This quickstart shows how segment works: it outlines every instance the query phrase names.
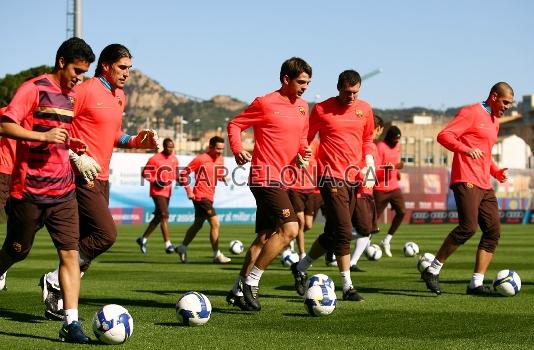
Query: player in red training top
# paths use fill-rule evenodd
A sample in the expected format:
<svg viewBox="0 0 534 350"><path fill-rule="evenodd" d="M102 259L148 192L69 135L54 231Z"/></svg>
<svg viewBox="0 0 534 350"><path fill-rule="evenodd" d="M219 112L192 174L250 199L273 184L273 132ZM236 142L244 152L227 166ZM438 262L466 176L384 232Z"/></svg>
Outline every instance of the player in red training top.
<svg viewBox="0 0 534 350"><path fill-rule="evenodd" d="M160 225L165 247L165 252L169 254L174 253L174 247L170 240L168 225L169 213L169 203L172 192L172 186L173 182L177 177L178 161L174 153L174 143L169 137L163 140L163 151L156 154L149 159L142 172L143 177L149 181L150 185L150 196L153 200L155 205L154 216L142 236L135 240L139 246L142 253L146 255L147 251L147 242L148 238L158 225Z"/></svg>
<svg viewBox="0 0 534 350"><path fill-rule="evenodd" d="M311 152L308 148L306 137L308 129L308 104L301 97L311 81L312 68L302 59L294 57L283 62L280 72L281 88L262 97L258 97L246 109L232 120L227 127L230 146L239 166L251 161L249 185L257 203L256 220L256 237L249 248L240 273L227 297L228 302L245 310L261 310L258 295L260 278L270 263L289 242L298 236L298 221L287 192L287 186L290 182L293 168L296 158L307 160ZM255 141L253 155L243 149L241 141L241 131L253 127Z"/></svg>
<svg viewBox="0 0 534 350"><path fill-rule="evenodd" d="M421 275L426 284L427 288L436 294L441 294L441 289L439 285L439 274L443 265L449 256L454 253L459 246L463 244L475 234L478 222L482 233L477 252L473 276L466 290L466 294L481 296L492 296L496 292L483 284L485 274L491 262L500 237L500 218L498 204L490 180L490 175L500 182L507 181L507 168L499 169L492 159L492 149L497 141L499 126L499 119L513 104L514 93L512 88L507 82L499 82L491 88L488 98L483 102L463 107L454 118L437 136L438 142L454 153L451 174L450 186L454 194L458 213L459 224L449 234L443 242L430 266L423 271Z"/></svg>
<svg viewBox="0 0 534 350"><path fill-rule="evenodd" d="M11 176L13 169L13 165L15 156L16 148L16 140L6 137L2 137L0 140L0 204L1 208L4 208L9 197L9 191L11 180ZM5 113L6 107L2 107L4 108L0 108L0 117Z"/></svg>
<svg viewBox="0 0 534 350"><path fill-rule="evenodd" d="M386 256L392 257L390 242L401 223L405 215L405 205L404 198L401 191L399 182L400 176L399 170L403 168L403 163L401 159L400 143L401 133L400 129L396 126L391 126L386 133L385 139L377 144L377 157L376 161L377 169L377 184L374 188L374 198L376 205L376 211L379 218L389 203L395 212L391 225L385 238L379 243Z"/></svg>
<svg viewBox="0 0 534 350"><path fill-rule="evenodd" d="M224 169L224 139L218 136L214 136L209 141L208 151L195 157L185 168L180 175L180 182L184 185L188 197L193 203L195 210L195 222L189 227L181 244L175 247L175 251L179 254L182 263L187 263L187 247L193 240L202 227L205 220L207 220L210 226L210 240L213 253L213 263L228 263L232 260L219 251L219 232L220 224L217 215L213 206L215 190L217 181L224 181L225 172ZM189 185L188 177L191 172L195 172L195 183L192 191Z"/></svg>
<svg viewBox="0 0 534 350"><path fill-rule="evenodd" d="M312 141L319 132L320 143L317 159L318 164L319 184L326 211L326 221L323 233L315 241L306 256L297 263L293 264L291 268L295 281L295 288L298 294L304 295L306 287L307 271L314 260L323 255L328 251L334 251L343 283L343 300L356 301L364 300L353 286L350 274L350 244L352 237L352 225L351 218L355 202L355 188L361 180L360 165L364 156L368 160L367 165L370 172L374 174L374 162L371 152L374 123L373 113L370 105L364 101L358 99L361 83L361 76L355 70L346 70L339 75L337 87L339 94L315 105L310 117L308 141ZM370 187L374 186L374 182L365 180L365 185Z"/></svg>
<svg viewBox="0 0 534 350"><path fill-rule="evenodd" d="M99 57L94 77L85 81L75 88L76 96L72 129L72 135L81 139L88 144L87 155L101 166L101 170L94 181L83 173L76 176L76 196L80 221L79 260L81 273L87 271L92 260L109 249L116 240L117 232L113 218L108 208L109 202L109 164L114 147L155 149L157 145L157 134L151 130L142 130L135 136L126 135L121 128L126 99L123 88L128 78L132 63L130 51L121 44L111 44L104 48ZM43 275L39 280L46 309L45 316L51 319L61 318L63 311L61 304L61 292L58 282L58 269Z"/></svg>
<svg viewBox="0 0 534 350"><path fill-rule="evenodd" d="M31 250L35 235L40 228L46 226L57 250L60 263L59 283L64 293L64 323L59 333L60 340L76 343L87 343L91 340L85 335L78 320L78 301L80 286L80 273L78 259L79 224L75 191L74 173L69 160L69 148L73 148L76 142L80 148L81 143L69 137L71 133L73 117L74 101L73 87L80 81L95 57L89 45L79 38L71 38L64 42L57 51L54 71L49 74L44 74L28 80L20 86L0 120L0 136L18 139L10 193L10 206L7 225L7 234L0 255L0 275L4 274L14 263L24 260Z"/></svg>
<svg viewBox="0 0 534 350"><path fill-rule="evenodd" d="M361 256L370 243L370 235L378 232L377 215L373 192L374 188L363 186L358 186L356 192L356 197L354 210L352 214L352 223L354 231L355 245L350 262L350 270L353 272L365 272L361 269L357 265ZM384 123L381 117L375 114L374 121L375 128L373 132L373 140L378 140L382 133L384 128ZM376 160L377 154L376 145L373 142L370 153ZM365 162L362 162L361 167L366 167ZM362 174L366 174L368 171L362 171Z"/></svg>

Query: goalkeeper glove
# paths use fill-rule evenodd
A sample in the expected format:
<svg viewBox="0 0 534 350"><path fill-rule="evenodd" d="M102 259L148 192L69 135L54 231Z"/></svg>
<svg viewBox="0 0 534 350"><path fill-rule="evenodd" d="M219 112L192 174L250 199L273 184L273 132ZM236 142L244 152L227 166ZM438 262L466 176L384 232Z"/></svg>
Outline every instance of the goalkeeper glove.
<svg viewBox="0 0 534 350"><path fill-rule="evenodd" d="M87 183L92 183L97 176L101 169L100 165L91 157L85 154L83 154L80 156L71 150L69 150L69 157L72 162Z"/></svg>

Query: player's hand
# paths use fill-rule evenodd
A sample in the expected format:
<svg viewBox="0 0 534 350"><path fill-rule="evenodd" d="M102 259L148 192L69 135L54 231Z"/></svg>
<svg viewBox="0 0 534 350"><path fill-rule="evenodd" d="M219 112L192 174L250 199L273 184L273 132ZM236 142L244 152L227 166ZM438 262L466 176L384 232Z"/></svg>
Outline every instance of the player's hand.
<svg viewBox="0 0 534 350"><path fill-rule="evenodd" d="M45 142L50 143L61 144L65 143L68 139L69 135L68 136L68 131L60 126L52 129L48 131L42 133L42 141Z"/></svg>
<svg viewBox="0 0 534 350"><path fill-rule="evenodd" d="M87 151L88 147L88 146L85 142L80 139L76 138L70 138L69 141L69 148L74 152L79 155L83 154Z"/></svg>
<svg viewBox="0 0 534 350"><path fill-rule="evenodd" d="M483 157L484 156L484 152L477 148L473 148L465 153L473 159L478 159Z"/></svg>
<svg viewBox="0 0 534 350"><path fill-rule="evenodd" d="M373 156L369 154L368 153L365 157L365 162L366 166L364 167L365 171L363 174L364 174L363 186L368 189L372 189L375 185L376 181L376 172L374 160Z"/></svg>
<svg viewBox="0 0 534 350"><path fill-rule="evenodd" d="M243 165L251 161L252 157L250 153L248 151L244 150L239 153L235 154L234 155L237 165Z"/></svg>
<svg viewBox="0 0 534 350"><path fill-rule="evenodd" d="M152 129L144 129L139 132L136 136L131 138L129 142L132 148L149 149L158 149L158 143L159 139L156 131Z"/></svg>
<svg viewBox="0 0 534 350"><path fill-rule="evenodd" d="M507 173L508 168L503 168L496 172L495 178L501 183L503 183L507 181L508 179L508 171Z"/></svg>
<svg viewBox="0 0 534 350"><path fill-rule="evenodd" d="M78 155L71 150L69 150L69 157L84 179L88 184L92 183L96 179L97 175L101 172L101 168L99 164L92 158L86 154Z"/></svg>
<svg viewBox="0 0 534 350"><path fill-rule="evenodd" d="M295 160L296 165L300 168L307 168L309 165L309 160L305 158L307 157L305 156L301 156L300 153L298 153Z"/></svg>
<svg viewBox="0 0 534 350"><path fill-rule="evenodd" d="M403 169L404 165L404 163L405 162L401 161L395 165L395 168L401 170L399 169Z"/></svg>
<svg viewBox="0 0 534 350"><path fill-rule="evenodd" d="M188 199L193 201L194 199L195 201L195 195L192 193L188 193L190 194L187 194Z"/></svg>

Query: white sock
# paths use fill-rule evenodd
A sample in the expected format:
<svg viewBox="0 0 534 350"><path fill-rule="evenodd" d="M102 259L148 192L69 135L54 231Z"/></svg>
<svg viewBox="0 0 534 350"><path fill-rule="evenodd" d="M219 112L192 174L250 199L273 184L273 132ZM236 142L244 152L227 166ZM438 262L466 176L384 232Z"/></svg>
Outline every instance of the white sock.
<svg viewBox="0 0 534 350"><path fill-rule="evenodd" d="M78 309L66 309L65 312L65 320L68 325L74 321L78 321Z"/></svg>
<svg viewBox="0 0 534 350"><path fill-rule="evenodd" d="M306 272L312 264L313 260L310 256L311 255L305 255L299 262L297 265L297 270L301 272Z"/></svg>
<svg viewBox="0 0 534 350"><path fill-rule="evenodd" d="M350 274L350 270L348 271L341 272L342 281L343 287L343 292L347 291L349 289L353 286Z"/></svg>
<svg viewBox="0 0 534 350"><path fill-rule="evenodd" d="M214 258L215 258L222 254L220 251L221 250L217 250L213 252L213 254Z"/></svg>
<svg viewBox="0 0 534 350"><path fill-rule="evenodd" d="M255 266L254 265L252 269L250 272L247 276L245 282L247 284L251 286L259 286L259 282L264 271L260 269Z"/></svg>
<svg viewBox="0 0 534 350"><path fill-rule="evenodd" d="M243 281L243 277L240 275L239 274L235 281L233 286L232 289L233 294L237 296L243 296L243 293L240 285Z"/></svg>
<svg viewBox="0 0 534 350"><path fill-rule="evenodd" d="M300 256L300 260L301 260L308 255L306 253L302 253Z"/></svg>
<svg viewBox="0 0 534 350"><path fill-rule="evenodd" d="M389 244L391 241L393 237L392 235L388 234L387 234L383 240L383 241L385 244Z"/></svg>
<svg viewBox="0 0 534 350"><path fill-rule="evenodd" d="M359 259L367 247L368 242L369 240L369 236L365 237L365 236L361 237L356 238L356 244L350 262L350 266L357 265Z"/></svg>
<svg viewBox="0 0 534 350"><path fill-rule="evenodd" d="M146 244L147 242L147 238L143 237L142 238L142 244Z"/></svg>
<svg viewBox="0 0 534 350"><path fill-rule="evenodd" d="M47 282L51 284L58 289L60 289L59 282L59 268L57 268L57 269L51 272L47 273L45 277Z"/></svg>
<svg viewBox="0 0 534 350"><path fill-rule="evenodd" d="M172 244L170 240L166 240L168 241L165 241L165 248L167 248L171 246L172 246ZM143 243L145 243L144 241Z"/></svg>
<svg viewBox="0 0 534 350"><path fill-rule="evenodd" d="M433 274L438 275L440 272L443 266L443 263L439 262L440 261L436 258L435 258L428 269L429 272Z"/></svg>
<svg viewBox="0 0 534 350"><path fill-rule="evenodd" d="M484 274L478 273L473 273L472 278L469 285L469 288L473 289L483 285L484 278Z"/></svg>

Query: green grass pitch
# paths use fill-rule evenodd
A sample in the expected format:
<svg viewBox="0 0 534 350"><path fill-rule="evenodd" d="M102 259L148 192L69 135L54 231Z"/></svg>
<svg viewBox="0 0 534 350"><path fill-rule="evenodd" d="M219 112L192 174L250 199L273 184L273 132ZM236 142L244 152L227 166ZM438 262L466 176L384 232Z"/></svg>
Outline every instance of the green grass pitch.
<svg viewBox="0 0 534 350"><path fill-rule="evenodd" d="M160 232L154 232L149 241L147 257L141 254L135 241L145 227L138 225L120 225L118 241L112 249L98 258L82 281L80 311L86 333L95 339L91 329L91 317L99 307L111 303L120 304L129 310L134 320L134 335L120 348L133 349L326 349L533 349L534 343L533 243L534 226L522 225L503 226L501 242L486 278L488 284L499 269L511 268L518 272L523 282L521 294L510 298L479 298L465 295L465 288L471 276L480 232L449 259L441 274L443 294L437 297L427 291L416 268L416 259L403 257L402 247L405 242L414 241L420 245L421 251L434 253L452 226L448 225L402 225L392 242L393 258L384 257L375 263L362 258L360 266L368 272L352 274L353 282L366 300L360 303L338 301L337 308L330 316L319 318L307 316L302 300L293 289L293 280L289 270L276 259L264 274L260 286L262 309L259 313L243 312L226 304L225 297L239 271L244 255L232 256L228 251L228 241L238 239L249 245L253 237L251 225L223 225L221 231L221 249L234 260L228 265L213 265L206 225L188 249L189 264L180 264L176 254L165 255ZM84 345L63 345L57 340L60 323L44 319L38 280L43 273L55 268L57 261L55 250L46 231L40 231L29 258L10 269L7 278L8 292L0 292L0 349L41 349L76 348ZM198 291L207 295L213 308L210 321L203 327L184 327L176 320L175 303L180 294L188 291ZM310 269L309 274L324 273L332 277L338 287L336 294L341 299L340 280L337 268L327 267L321 258ZM187 225L171 225L171 236L174 243L180 243ZM306 235L308 246L322 228L318 225ZM384 236L382 232L374 240L375 244Z"/></svg>

